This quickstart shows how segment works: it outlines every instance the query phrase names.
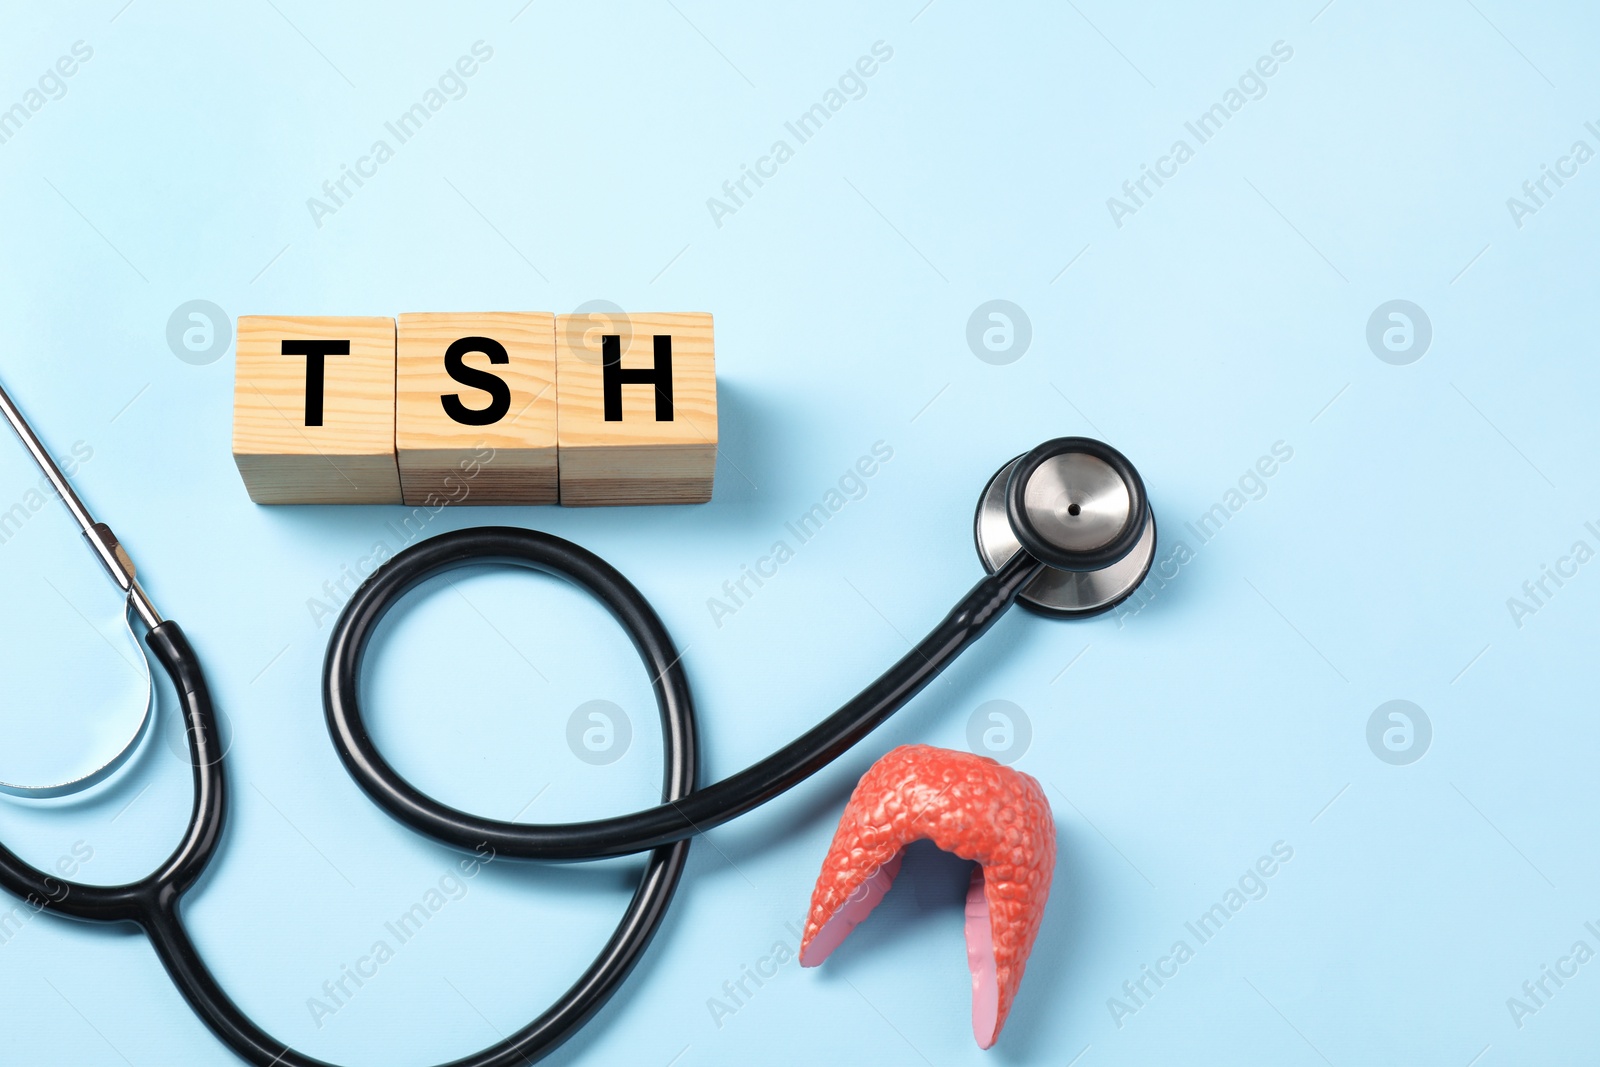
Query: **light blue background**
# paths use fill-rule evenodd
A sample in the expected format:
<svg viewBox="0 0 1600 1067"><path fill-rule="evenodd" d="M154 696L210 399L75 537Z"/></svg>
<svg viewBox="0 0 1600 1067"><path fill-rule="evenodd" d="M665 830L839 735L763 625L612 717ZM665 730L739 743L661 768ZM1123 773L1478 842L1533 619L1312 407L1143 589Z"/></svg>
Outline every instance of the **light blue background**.
<svg viewBox="0 0 1600 1067"><path fill-rule="evenodd" d="M94 55L0 150L2 375L56 451L87 444L79 488L128 543L159 606L189 630L232 727L233 807L225 845L185 913L222 985L271 1033L314 1055L349 1064L429 1064L470 1052L523 1025L585 966L626 902L637 861L557 868L493 863L319 1029L306 1004L456 861L376 810L342 772L325 734L317 687L326 632L306 603L386 538L401 508L260 508L249 503L228 452L232 352L197 367L168 349L167 317L192 298L241 313L383 314L444 309L572 309L587 301L716 314L722 451L711 505L653 510L469 509L438 515L428 531L504 521L553 531L599 552L640 584L685 650L706 741L707 781L765 755L868 682L975 580L970 512L988 474L1041 438L1102 435L1140 465L1167 552L1279 440L1294 455L1140 613L1069 624L1014 613L888 726L812 783L696 843L678 903L632 982L552 1063L1443 1064L1579 1063L1596 1048L1600 962L1591 962L1518 1028L1506 1003L1600 922L1594 657L1600 564L1586 566L1518 628L1506 604L1600 519L1593 304L1598 163L1591 163L1518 228L1505 203L1600 119L1593 13L1576 4L1460 2L1156 5L803 4L786 11L678 0L578 11L541 0L345 12L301 1L8 6L0 33L0 108L81 40ZM549 582L496 572L429 589L380 642L369 687L380 744L426 790L485 815L557 819L651 803L661 751L643 672L600 610ZM881 910L818 972L787 964L719 1029L706 1001L792 934L849 788L875 757L903 740L964 747L973 710L993 699L1023 708L1033 740L1016 765L1047 782L1061 837L1056 885L1018 1004L995 1051L972 1046L961 930L962 865L917 852ZM0 943L5 1064L233 1063L187 1010L141 937L42 917ZM43 511L0 547L6 614L0 772L51 758L45 734L126 725L138 678L117 656L115 599L61 517ZM190 799L169 699L156 738L120 778L76 803L0 803L0 835L37 864L87 847L86 880L141 876L176 842ZM480 39L494 58L343 207L316 227L305 203ZM738 613L716 625L706 604L879 440L895 458ZM1294 56L1121 228L1105 204L1279 40ZM1280 840L1294 859L1120 1029L1107 1005ZM591 698L626 708L634 743L617 763L591 767L566 748L567 715ZM1367 347L1368 315L1396 297L1425 308L1434 337L1421 361L1394 367ZM1367 718L1391 698L1423 707L1434 737L1419 762L1390 766L1367 747ZM979 361L965 342L968 315L994 297L1025 309L1033 343L1007 366ZM783 130L879 40L894 57L804 146ZM719 227L705 203L781 137L796 155ZM35 476L8 447L0 510L21 499Z"/></svg>

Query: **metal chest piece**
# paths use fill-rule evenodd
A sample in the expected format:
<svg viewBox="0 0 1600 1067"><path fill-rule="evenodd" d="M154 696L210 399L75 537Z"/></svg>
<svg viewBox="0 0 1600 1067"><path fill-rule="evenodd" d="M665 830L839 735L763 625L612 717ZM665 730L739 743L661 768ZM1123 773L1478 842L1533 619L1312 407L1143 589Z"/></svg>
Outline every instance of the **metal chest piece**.
<svg viewBox="0 0 1600 1067"><path fill-rule="evenodd" d="M1050 440L1003 466L989 481L981 494L975 517L975 541L985 569L992 574L1023 548L1048 565L1018 596L1018 602L1036 613L1058 617L1088 617L1111 609L1131 595L1150 570L1156 543L1156 526L1140 476L1123 455L1104 443L1089 438L1069 437Z"/></svg>

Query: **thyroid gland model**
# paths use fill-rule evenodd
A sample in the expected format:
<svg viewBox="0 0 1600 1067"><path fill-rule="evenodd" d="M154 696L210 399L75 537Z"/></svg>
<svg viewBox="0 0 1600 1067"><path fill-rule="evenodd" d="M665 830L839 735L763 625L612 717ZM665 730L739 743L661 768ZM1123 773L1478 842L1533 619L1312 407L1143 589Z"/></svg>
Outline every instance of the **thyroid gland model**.
<svg viewBox="0 0 1600 1067"><path fill-rule="evenodd" d="M1056 850L1053 818L1043 790L1034 778L983 756L922 745L906 745L890 751L867 770L850 797L816 883L801 944L800 961L806 968L821 964L885 896L900 867L905 846L926 838L945 851L975 862L965 908L965 936L972 987L973 1034L981 1049L993 1046L1012 1007L1043 916L1051 884Z"/></svg>

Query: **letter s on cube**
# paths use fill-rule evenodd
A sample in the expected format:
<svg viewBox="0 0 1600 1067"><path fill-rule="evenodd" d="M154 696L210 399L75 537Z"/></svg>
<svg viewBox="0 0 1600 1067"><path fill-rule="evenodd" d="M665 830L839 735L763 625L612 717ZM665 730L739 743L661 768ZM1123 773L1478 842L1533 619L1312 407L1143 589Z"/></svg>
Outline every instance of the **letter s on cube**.
<svg viewBox="0 0 1600 1067"><path fill-rule="evenodd" d="M510 313L412 313L399 316L397 334L395 440L402 493L406 504L540 505L557 503L557 398L554 314L547 312Z"/></svg>

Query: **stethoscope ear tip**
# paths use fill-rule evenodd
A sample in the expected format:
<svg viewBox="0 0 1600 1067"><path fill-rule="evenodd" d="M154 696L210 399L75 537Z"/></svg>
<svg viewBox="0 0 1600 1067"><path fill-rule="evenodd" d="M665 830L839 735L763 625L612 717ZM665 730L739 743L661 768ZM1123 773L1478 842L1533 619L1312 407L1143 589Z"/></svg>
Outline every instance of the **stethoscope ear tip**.
<svg viewBox="0 0 1600 1067"><path fill-rule="evenodd" d="M1123 454L1105 443L1085 436L1049 439L1006 465L992 477L981 495L975 521L976 544L986 569L993 573L1018 551L1025 551L1048 566L1019 596L1019 603L1042 614L1078 618L1109 610L1129 597L1148 573L1156 544L1155 520L1140 475Z"/></svg>

